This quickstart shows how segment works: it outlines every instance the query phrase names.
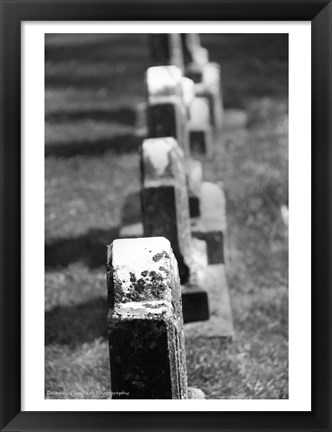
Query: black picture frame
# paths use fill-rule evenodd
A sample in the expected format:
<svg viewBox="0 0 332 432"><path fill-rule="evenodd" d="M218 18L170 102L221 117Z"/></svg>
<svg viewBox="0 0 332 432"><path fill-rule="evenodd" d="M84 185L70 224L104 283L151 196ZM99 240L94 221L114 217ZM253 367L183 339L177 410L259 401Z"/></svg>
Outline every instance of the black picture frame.
<svg viewBox="0 0 332 432"><path fill-rule="evenodd" d="M224 431L332 431L332 425L330 409L332 405L331 394L332 365L331 298L331 123L332 119L331 102L332 58L331 54L332 32L332 3L326 0L254 0L191 0L119 1L99 0L63 1L1 0L1 9L1 193L1 366L1 430L8 431L42 430L83 431L175 430ZM187 20L284 21L311 20L312 27L312 296L312 412L39 412L21 412L21 255L21 94L21 21L49 21L168 20Z"/></svg>

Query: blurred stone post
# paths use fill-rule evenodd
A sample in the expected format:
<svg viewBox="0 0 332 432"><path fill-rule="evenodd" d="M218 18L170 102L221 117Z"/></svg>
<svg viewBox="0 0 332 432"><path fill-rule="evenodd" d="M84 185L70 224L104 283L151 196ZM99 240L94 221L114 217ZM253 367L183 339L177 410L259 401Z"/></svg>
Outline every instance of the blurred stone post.
<svg viewBox="0 0 332 432"><path fill-rule="evenodd" d="M163 236L170 240L178 264L181 284L186 285L182 292L185 296L183 314L185 322L209 319L208 302L206 291L197 286L195 279L195 272L192 271L193 267L192 251L187 184L184 167L184 158L183 153L174 138L161 138L159 139L148 139L143 142L142 149L142 204L143 226L145 236Z"/></svg>
<svg viewBox="0 0 332 432"><path fill-rule="evenodd" d="M182 43L180 34L171 33L169 34L150 34L150 44L151 60L153 65L158 66L173 65L178 67L182 72L184 69L184 65L182 47Z"/></svg>
<svg viewBox="0 0 332 432"><path fill-rule="evenodd" d="M182 76L180 69L174 66L161 66L149 68L146 73L146 86L148 97L148 115L149 137L153 138L158 137L174 137L178 142L185 154L186 159L185 168L187 175L187 180L189 189L190 213L191 218L199 215L197 206L198 196L191 188L191 184L190 179L191 175L190 170L192 166L190 162L189 134L188 125L191 107L195 99L194 81Z"/></svg>
<svg viewBox="0 0 332 432"><path fill-rule="evenodd" d="M190 159L187 164L188 170L188 179L189 205L189 209L190 217L193 218L200 216L200 192L203 179L203 173L202 162L194 159Z"/></svg>
<svg viewBox="0 0 332 432"><path fill-rule="evenodd" d="M142 207L144 236L164 236L170 241L176 258L178 262L181 283L186 283L189 279L190 274L191 252L191 240L189 215L188 196L185 174L183 163L183 153L176 141L172 138L162 138L158 139L150 139L144 140L142 148Z"/></svg>
<svg viewBox="0 0 332 432"><path fill-rule="evenodd" d="M176 139L183 150L187 157L189 157L189 149L187 123L187 109L184 103L183 96L183 79L181 70L175 66L160 66L149 68L146 73L146 79L147 97L148 105L147 109L148 129L148 135L150 138L167 137L172 137Z"/></svg>
<svg viewBox="0 0 332 432"><path fill-rule="evenodd" d="M213 183L207 182L203 182L201 187L200 200L200 218L193 220L191 228L193 237L206 241L207 246L208 264L225 264L227 254L225 249L226 241L227 224L226 215L226 201L223 189L219 186Z"/></svg>
<svg viewBox="0 0 332 432"><path fill-rule="evenodd" d="M182 49L184 61L185 66L186 65L195 62L199 58L200 52L203 49L200 44L200 38L199 34L191 34L187 33L189 34L181 34Z"/></svg>
<svg viewBox="0 0 332 432"><path fill-rule="evenodd" d="M196 155L202 155L208 158L212 157L213 153L212 135L210 117L210 111L208 101L206 98L200 97L195 97L189 108L189 142L190 150L191 154Z"/></svg>
<svg viewBox="0 0 332 432"><path fill-rule="evenodd" d="M200 39L198 34L186 34L181 36L183 50L186 54L186 65L185 72L186 76L194 81L196 85L196 95L207 98L209 104L211 124L220 130L222 124L223 106L221 87L221 67L216 63L209 62L209 55L207 50L200 46Z"/></svg>

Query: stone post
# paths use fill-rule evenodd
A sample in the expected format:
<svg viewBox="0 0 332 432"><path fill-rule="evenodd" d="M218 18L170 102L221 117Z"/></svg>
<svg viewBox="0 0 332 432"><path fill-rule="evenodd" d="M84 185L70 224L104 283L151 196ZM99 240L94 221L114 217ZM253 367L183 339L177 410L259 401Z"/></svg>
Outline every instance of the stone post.
<svg viewBox="0 0 332 432"><path fill-rule="evenodd" d="M203 155L209 158L213 155L212 133L211 129L210 120L210 111L209 104L207 99L202 97L195 97L189 108L189 142L190 150L191 154L199 155Z"/></svg>
<svg viewBox="0 0 332 432"><path fill-rule="evenodd" d="M201 187L203 179L203 173L202 162L197 160L193 159L189 160L187 165L188 169L189 199L189 209L190 217L193 218L200 216L200 195Z"/></svg>
<svg viewBox="0 0 332 432"><path fill-rule="evenodd" d="M107 249L107 282L109 307L108 326L112 399L188 399L188 394L180 283L177 264L169 241L162 237L115 240Z"/></svg>
<svg viewBox="0 0 332 432"><path fill-rule="evenodd" d="M207 99L209 104L211 124L219 129L221 128L223 111L223 105L221 89L221 69L219 65L215 63L209 63L202 65L195 63L193 63L187 66L186 75L196 83L195 87L196 95Z"/></svg>
<svg viewBox="0 0 332 432"><path fill-rule="evenodd" d="M142 147L142 208L144 236L163 236L170 240L173 250L179 265L179 270L181 283L186 283L189 279L190 274L191 252L191 241L188 196L185 172L183 164L183 153L176 141L172 138L163 138L159 139L150 139L144 140Z"/></svg>
<svg viewBox="0 0 332 432"><path fill-rule="evenodd" d="M195 62L197 59L197 55L199 55L200 50L203 49L200 44L200 38L199 34L181 34L182 49L184 61L185 66L186 65Z"/></svg>
<svg viewBox="0 0 332 432"><path fill-rule="evenodd" d="M188 121L190 116L190 110L195 98L194 82L188 78L182 76L180 69L174 66L158 66L149 68L146 73L146 86L149 104L148 116L149 132L149 137L153 138L160 137L173 137L178 140L179 145L184 151L186 158L185 169L186 169L189 191L190 216L195 218L198 214L197 209L197 197L191 189L191 185L190 178L191 174Z"/></svg>
<svg viewBox="0 0 332 432"><path fill-rule="evenodd" d="M208 301L206 291L197 286L195 270L193 271L193 261L191 240L187 183L184 167L183 152L173 138L145 139L142 146L142 207L144 236L164 236L170 241L178 263L181 284L185 285L183 289L183 316L185 322L207 320L209 316Z"/></svg>
<svg viewBox="0 0 332 432"><path fill-rule="evenodd" d="M170 33L172 34L150 34L150 44L151 58L153 65L174 65L178 67L183 71L184 69L184 63L183 58L181 38L180 34Z"/></svg>
<svg viewBox="0 0 332 432"><path fill-rule="evenodd" d="M226 258L226 252L225 248L227 227L226 214L226 202L223 189L217 185L209 182L203 182L201 187L200 200L200 217L195 220L192 220L191 228L193 237L206 241L207 246L208 262L210 264L225 264Z"/></svg>
<svg viewBox="0 0 332 432"><path fill-rule="evenodd" d="M176 139L188 158L189 156L189 148L187 124L187 108L184 101L183 80L182 73L180 69L174 66L160 66L149 68L146 73L146 85L148 100L147 112L148 128L148 135L150 138L167 137L172 137ZM186 88L188 88L188 82L186 82Z"/></svg>

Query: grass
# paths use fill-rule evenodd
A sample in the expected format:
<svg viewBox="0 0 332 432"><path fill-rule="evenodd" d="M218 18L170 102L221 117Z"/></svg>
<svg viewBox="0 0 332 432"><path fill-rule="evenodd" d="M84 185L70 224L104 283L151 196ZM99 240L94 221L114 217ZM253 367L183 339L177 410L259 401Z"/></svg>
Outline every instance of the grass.
<svg viewBox="0 0 332 432"><path fill-rule="evenodd" d="M135 105L144 99L143 73L149 65L146 35L47 35L46 40L46 124L45 235L46 239L45 310L45 395L52 398L106 398L110 389L106 316L107 312L105 270L106 245L117 237L122 218L123 197L139 188L139 159L136 151L141 141L134 136ZM227 344L219 338L186 340L186 350L189 385L201 388L208 398L235 398L277 399L288 397L288 233L281 217L280 206L288 204L288 175L287 38L281 35L204 35L201 42L209 49L211 60L221 63L225 112L224 130L221 136L216 136L216 154L212 161L204 162L204 180L224 183L227 200L229 255L228 277L236 334L234 342Z"/></svg>

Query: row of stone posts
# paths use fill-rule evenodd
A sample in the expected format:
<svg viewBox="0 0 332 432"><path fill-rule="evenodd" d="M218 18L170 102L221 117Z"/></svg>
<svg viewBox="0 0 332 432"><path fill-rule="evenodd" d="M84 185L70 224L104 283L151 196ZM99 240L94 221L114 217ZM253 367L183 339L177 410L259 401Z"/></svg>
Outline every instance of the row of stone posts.
<svg viewBox="0 0 332 432"><path fill-rule="evenodd" d="M112 393L114 398L149 399L175 399L202 398L202 392L187 387L185 337L221 337L232 339L233 329L229 296L225 273L225 254L226 218L224 193L217 185L203 181L202 158L212 158L214 149L212 135L219 136L222 118L222 103L219 66L209 62L207 50L201 47L199 36L192 34L152 34L150 38L152 66L147 70L145 78L146 102L139 107L139 132L143 140L140 152L141 174L141 188L138 195L141 204L135 224L123 225L119 239L108 246L107 269L108 303L109 307L108 326Z"/></svg>

